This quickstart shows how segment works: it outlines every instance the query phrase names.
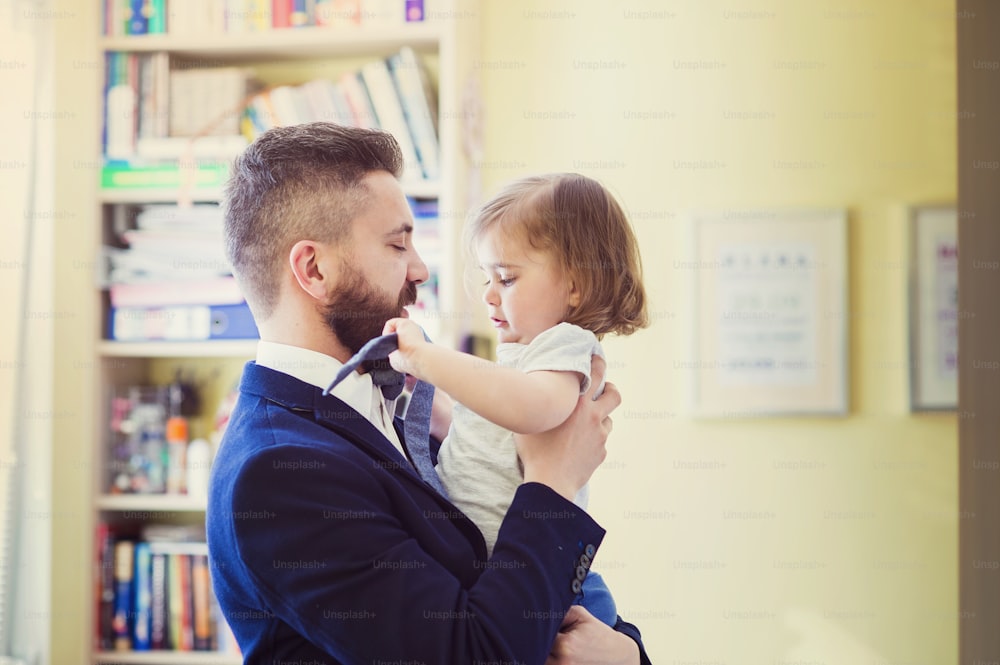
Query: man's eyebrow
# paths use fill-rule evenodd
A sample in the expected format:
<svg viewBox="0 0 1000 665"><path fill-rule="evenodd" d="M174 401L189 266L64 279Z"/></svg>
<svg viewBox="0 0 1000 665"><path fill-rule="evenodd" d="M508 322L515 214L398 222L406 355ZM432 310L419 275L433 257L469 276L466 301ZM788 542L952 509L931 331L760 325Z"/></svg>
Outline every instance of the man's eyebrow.
<svg viewBox="0 0 1000 665"><path fill-rule="evenodd" d="M414 228L413 224L409 222L403 222L398 226L384 234L385 237L390 237L402 234L410 234L413 232Z"/></svg>

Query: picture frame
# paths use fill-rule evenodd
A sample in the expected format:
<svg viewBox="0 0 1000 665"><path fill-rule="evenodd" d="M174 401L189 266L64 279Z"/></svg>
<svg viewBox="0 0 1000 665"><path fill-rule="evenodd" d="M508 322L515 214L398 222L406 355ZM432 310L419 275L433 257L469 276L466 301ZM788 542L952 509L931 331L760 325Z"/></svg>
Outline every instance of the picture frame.
<svg viewBox="0 0 1000 665"><path fill-rule="evenodd" d="M961 313L958 308L958 278L957 209L953 204L911 206L909 213L909 268L908 283L909 391L911 412L956 410L958 401L958 350L957 327Z"/></svg>
<svg viewBox="0 0 1000 665"><path fill-rule="evenodd" d="M823 415L842 416L848 412L847 210L843 209L766 209L699 212L691 214L694 297L692 383L692 409L695 417L722 418Z"/></svg>

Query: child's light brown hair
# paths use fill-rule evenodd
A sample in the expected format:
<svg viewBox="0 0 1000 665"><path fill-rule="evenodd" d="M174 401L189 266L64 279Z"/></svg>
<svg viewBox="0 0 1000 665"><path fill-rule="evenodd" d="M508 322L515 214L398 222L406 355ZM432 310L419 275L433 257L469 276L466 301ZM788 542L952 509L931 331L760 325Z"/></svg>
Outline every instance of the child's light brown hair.
<svg viewBox="0 0 1000 665"><path fill-rule="evenodd" d="M512 240L526 242L534 249L546 252L558 260L562 269L572 278L580 293L580 304L567 312L565 321L592 331L599 338L608 333L628 335L648 325L645 291L642 282L641 260L636 239L628 220L617 201L599 182L579 174L557 173L522 178L509 184L479 210L466 229L466 245L473 254L480 239L488 232L499 231Z"/></svg>

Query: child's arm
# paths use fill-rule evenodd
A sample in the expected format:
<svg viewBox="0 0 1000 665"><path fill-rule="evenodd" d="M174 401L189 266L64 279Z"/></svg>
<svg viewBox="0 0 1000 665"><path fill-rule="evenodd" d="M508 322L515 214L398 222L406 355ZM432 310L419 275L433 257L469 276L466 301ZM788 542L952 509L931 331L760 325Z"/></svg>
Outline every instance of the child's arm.
<svg viewBox="0 0 1000 665"><path fill-rule="evenodd" d="M418 326L407 319L391 319L385 326L384 333L397 332L400 349L389 356L389 360L394 368L432 384L450 395L474 412L504 428L519 434L531 434L549 430L565 421L576 406L580 392L580 378L575 372L553 371L536 371L527 373L454 350L427 342Z"/></svg>

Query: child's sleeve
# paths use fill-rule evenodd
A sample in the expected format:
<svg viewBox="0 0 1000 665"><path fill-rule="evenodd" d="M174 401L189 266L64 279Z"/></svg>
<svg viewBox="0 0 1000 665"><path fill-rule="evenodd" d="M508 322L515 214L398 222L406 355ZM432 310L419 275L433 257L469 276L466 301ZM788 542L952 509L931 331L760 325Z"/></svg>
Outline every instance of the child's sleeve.
<svg viewBox="0 0 1000 665"><path fill-rule="evenodd" d="M591 357L597 355L605 357L600 344L593 333L576 325L566 323L562 323L541 333L525 348L517 367L525 372L542 371L563 371L576 372L580 378L580 394L586 392L590 388Z"/></svg>

